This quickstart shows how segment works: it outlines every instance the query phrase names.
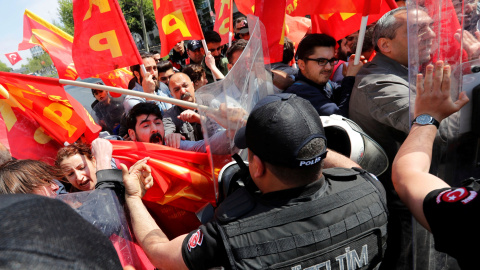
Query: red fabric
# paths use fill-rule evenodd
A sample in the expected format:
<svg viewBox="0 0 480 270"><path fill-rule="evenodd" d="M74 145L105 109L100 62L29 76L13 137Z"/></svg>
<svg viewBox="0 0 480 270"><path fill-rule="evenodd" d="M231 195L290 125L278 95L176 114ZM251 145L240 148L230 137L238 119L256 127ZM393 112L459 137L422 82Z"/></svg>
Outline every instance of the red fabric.
<svg viewBox="0 0 480 270"><path fill-rule="evenodd" d="M361 22L362 17L362 13L346 13L337 12L330 14L316 14L311 16L312 20L312 33L323 33L333 37L335 40L339 40L359 30ZM380 18L387 12L396 7L395 2L391 2L394 0L387 0L382 2L379 13L369 15L367 25L377 21Z"/></svg>
<svg viewBox="0 0 480 270"><path fill-rule="evenodd" d="M216 17L215 21L214 30L219 33L222 39L221 44L227 44L229 41L229 33L231 32L233 36L232 8L233 2L232 0L215 0L215 5Z"/></svg>
<svg viewBox="0 0 480 270"><path fill-rule="evenodd" d="M129 81L133 78L133 75L129 68L120 68L122 69L118 69L108 72L93 76L95 78L99 78L108 86L117 87L121 88L128 89L128 85ZM114 92L109 92L112 97L119 97L122 95Z"/></svg>
<svg viewBox="0 0 480 270"><path fill-rule="evenodd" d="M5 54L5 55L10 62L12 66L16 64L18 62L22 60L22 59L18 53L16 52L11 52L13 53L9 53Z"/></svg>
<svg viewBox="0 0 480 270"><path fill-rule="evenodd" d="M271 0L256 0L255 5L255 14L264 25L267 35L268 46L269 52L269 59L264 55L265 64L272 63L281 62L283 58L283 50L284 38L283 31L285 20L285 1Z"/></svg>
<svg viewBox="0 0 480 270"><path fill-rule="evenodd" d="M64 142L73 143L84 133L87 141L91 142L94 138L98 137L101 127L95 124L93 119L81 104L67 93L57 79L17 74L12 73L0 72L1 96L1 101L4 106L3 110L7 110L11 116L13 107L19 110L25 117L33 119L40 125L47 134L59 143L63 144ZM7 126L15 123L14 117L6 117L2 114ZM9 145L13 146L11 140ZM20 141L17 143L24 143Z"/></svg>
<svg viewBox="0 0 480 270"><path fill-rule="evenodd" d="M305 35L310 27L311 27L311 20L307 18L303 17L294 17L287 15L285 15L285 19L286 29L285 28L286 36L294 43L295 49L299 46L298 45Z"/></svg>
<svg viewBox="0 0 480 270"><path fill-rule="evenodd" d="M107 0L103 1L98 5L91 1L87 0L73 0L73 14L75 25L75 31L73 47L73 57L78 74L82 78L87 78L94 75L137 64L142 64L142 60L136 47L135 43L124 18L118 2L114 0Z"/></svg>
<svg viewBox="0 0 480 270"><path fill-rule="evenodd" d="M156 20L159 30L160 39L162 44L160 53L162 57L167 56L172 48L179 42L183 40L203 40L204 38L203 34L197 15L195 7L192 0L177 0L173 1L169 0L153 0L153 3Z"/></svg>
<svg viewBox="0 0 480 270"><path fill-rule="evenodd" d="M50 56L58 72L59 78L62 79L76 80L78 76L73 63L72 54L72 46L73 38L55 26L47 22L28 10L25 10L24 17L23 42L19 44L18 50L24 50L32 48L36 45L40 45Z"/></svg>
<svg viewBox="0 0 480 270"><path fill-rule="evenodd" d="M319 14L324 14L340 12L349 13L357 13L362 11L363 5L363 1L353 0L324 1L298 0L287 0L286 7L286 11L288 15L295 16L301 16Z"/></svg>
<svg viewBox="0 0 480 270"><path fill-rule="evenodd" d="M251 14L255 14L254 13L255 0L235 0L235 3L237 7L238 11L245 15Z"/></svg>

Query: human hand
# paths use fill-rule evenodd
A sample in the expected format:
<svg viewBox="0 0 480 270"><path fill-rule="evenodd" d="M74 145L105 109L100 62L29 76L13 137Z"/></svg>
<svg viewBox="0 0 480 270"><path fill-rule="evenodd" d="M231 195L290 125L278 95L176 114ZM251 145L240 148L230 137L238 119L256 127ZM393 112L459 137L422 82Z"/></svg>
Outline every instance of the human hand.
<svg viewBox="0 0 480 270"><path fill-rule="evenodd" d="M111 162L113 149L112 144L108 140L100 138L98 138L93 141L91 145L92 149L92 153L95 158L96 162L96 170L111 169Z"/></svg>
<svg viewBox="0 0 480 270"><path fill-rule="evenodd" d="M228 130L229 129L236 129L245 125L248 117L248 112L240 107L227 107L226 103L221 103L218 110L207 111L207 115L216 121L220 125L224 128Z"/></svg>
<svg viewBox="0 0 480 270"><path fill-rule="evenodd" d="M360 59L359 63L356 65L354 65L355 54L352 54L349 59L348 63L348 67L344 62L343 67L343 75L346 76L356 76L356 75L363 65L363 64L367 63L367 61L364 56L361 56Z"/></svg>
<svg viewBox="0 0 480 270"><path fill-rule="evenodd" d="M183 121L191 123L201 123L200 116L199 114L191 110L184 110L181 114L177 116L177 118Z"/></svg>
<svg viewBox="0 0 480 270"><path fill-rule="evenodd" d="M451 72L451 67L448 65L444 65L443 61L437 61L434 68L434 66L430 64L426 67L425 77L421 74L417 74L417 86L416 84L417 94L415 102L414 116L416 117L422 114L428 114L438 121L440 122L445 118L461 109L469 100L465 93L466 92L461 92L457 101L453 102L451 95L451 88L450 90L451 82L450 78Z"/></svg>
<svg viewBox="0 0 480 270"><path fill-rule="evenodd" d="M216 68L215 59L213 55L212 55L210 51L207 51L205 57L205 62L206 66L210 69Z"/></svg>
<svg viewBox="0 0 480 270"><path fill-rule="evenodd" d="M153 186L153 178L151 172L151 168L146 164L150 157L145 157L137 162L128 169L125 164L120 164L122 170L124 186L125 186L125 193L126 199L136 197L140 199L143 197L146 191Z"/></svg>
<svg viewBox="0 0 480 270"><path fill-rule="evenodd" d="M180 148L180 141L186 139L184 136L178 133L170 133L172 134L165 135L165 144L170 147L175 148Z"/></svg>
<svg viewBox="0 0 480 270"><path fill-rule="evenodd" d="M462 33L461 29L458 29L454 35L454 37L459 43L463 42L463 47L467 53L469 57L470 60L476 58L480 57L480 32L478 31L475 32L475 36L472 35L469 31L465 30L463 32L463 36L461 35ZM462 37L462 40L459 39Z"/></svg>
<svg viewBox="0 0 480 270"><path fill-rule="evenodd" d="M153 78L152 74L148 73L143 77L142 86L142 87L145 93L152 94L154 94L155 90L156 83L154 79Z"/></svg>

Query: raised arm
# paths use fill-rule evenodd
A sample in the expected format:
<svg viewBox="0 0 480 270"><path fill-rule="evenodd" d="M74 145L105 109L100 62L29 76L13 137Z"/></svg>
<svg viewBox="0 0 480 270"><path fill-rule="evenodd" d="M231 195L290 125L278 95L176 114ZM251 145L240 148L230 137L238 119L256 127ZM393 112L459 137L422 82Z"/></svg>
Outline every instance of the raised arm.
<svg viewBox="0 0 480 270"><path fill-rule="evenodd" d="M430 231L430 227L423 212L423 204L425 197L433 190L450 186L439 178L429 173L431 161L433 143L437 130L436 126L431 124L424 125L414 124L411 129L407 138L400 148L393 163L392 170L392 179L395 189L403 202L405 203L419 223ZM438 61L435 65L428 65L426 69L425 80L421 73L417 77L417 92L414 116L416 117L423 114L427 114L440 122L450 115L460 110L468 101L468 99L463 91L456 102L453 102L450 95L450 78L451 70L450 66L444 66L442 61Z"/></svg>

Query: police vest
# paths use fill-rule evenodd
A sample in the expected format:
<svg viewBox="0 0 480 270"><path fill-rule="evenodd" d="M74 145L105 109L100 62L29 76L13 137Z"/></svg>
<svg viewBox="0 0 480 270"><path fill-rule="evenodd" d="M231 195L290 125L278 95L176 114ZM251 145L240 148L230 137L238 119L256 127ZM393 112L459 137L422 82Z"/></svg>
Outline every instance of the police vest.
<svg viewBox="0 0 480 270"><path fill-rule="evenodd" d="M354 169L333 168L323 170L325 181L324 185L317 193L319 198L287 206L273 207L262 204L245 188L240 188L226 198L216 211L214 221L223 240L229 259L231 269L286 269L291 270L312 269L340 269L344 270L363 269L375 269L381 262L386 245L387 210L385 192L380 183L364 170Z"/></svg>

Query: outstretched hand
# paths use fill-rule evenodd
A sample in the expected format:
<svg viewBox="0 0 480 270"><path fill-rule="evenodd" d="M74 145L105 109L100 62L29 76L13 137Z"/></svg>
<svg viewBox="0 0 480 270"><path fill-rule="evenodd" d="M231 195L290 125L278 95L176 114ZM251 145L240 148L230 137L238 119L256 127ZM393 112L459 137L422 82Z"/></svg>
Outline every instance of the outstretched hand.
<svg viewBox="0 0 480 270"><path fill-rule="evenodd" d="M463 36L462 34L462 30L458 29L454 35L454 38L460 43L464 42L463 43L463 47L467 53L469 57L470 60L478 58L480 55L480 32L478 31L474 32L475 36L470 33L469 31L465 30L463 32Z"/></svg>
<svg viewBox="0 0 480 270"><path fill-rule="evenodd" d="M417 74L417 86L416 84L417 94L415 104L415 109L414 116L416 117L422 114L429 114L438 121L442 121L443 119L460 110L469 100L465 93L461 92L457 101L453 102L451 95L451 82L450 78L451 72L451 67L448 65L444 65L443 61L437 61L435 67L430 63L426 68L425 77L421 74Z"/></svg>
<svg viewBox="0 0 480 270"><path fill-rule="evenodd" d="M125 195L126 199L131 198L137 197L141 199L144 195L146 191L153 186L153 178L151 174L151 168L146 163L151 158L147 157L138 161L128 169L125 164L120 164L122 169L124 186L125 186Z"/></svg>
<svg viewBox="0 0 480 270"><path fill-rule="evenodd" d="M96 162L96 168L98 172L98 170L111 169L111 162L113 150L113 148L112 144L107 140L102 138L98 138L93 141L91 145L92 149L92 153L95 158Z"/></svg>

